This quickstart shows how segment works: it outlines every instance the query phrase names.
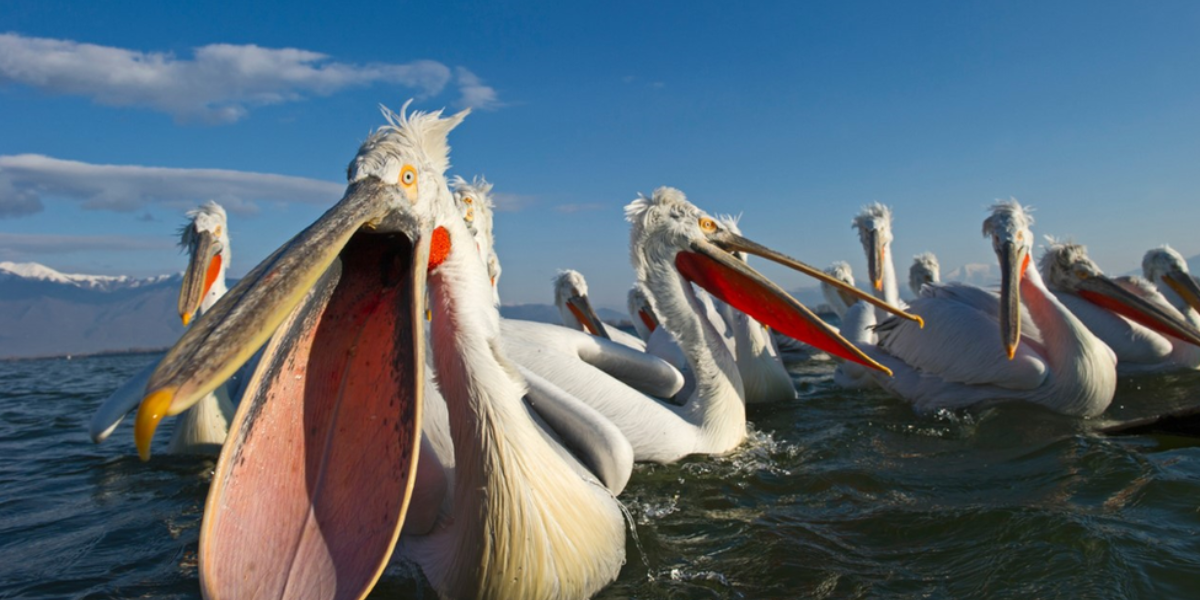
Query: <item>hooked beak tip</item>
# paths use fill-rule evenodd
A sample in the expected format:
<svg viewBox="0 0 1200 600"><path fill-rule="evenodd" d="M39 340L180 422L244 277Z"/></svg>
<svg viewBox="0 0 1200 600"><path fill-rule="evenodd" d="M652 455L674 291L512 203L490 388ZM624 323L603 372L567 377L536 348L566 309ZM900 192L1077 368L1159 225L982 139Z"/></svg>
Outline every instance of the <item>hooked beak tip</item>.
<svg viewBox="0 0 1200 600"><path fill-rule="evenodd" d="M182 323L185 327L189 325L192 319L192 313L183 313L181 316Z"/></svg>
<svg viewBox="0 0 1200 600"><path fill-rule="evenodd" d="M135 423L135 443L141 461L148 461L150 457L150 445L155 431L171 403L175 390L171 388L159 390L146 396L139 407Z"/></svg>
<svg viewBox="0 0 1200 600"><path fill-rule="evenodd" d="M1006 345L1007 356L1010 361L1014 359L1016 350L1016 345Z"/></svg>
<svg viewBox="0 0 1200 600"><path fill-rule="evenodd" d="M882 284L883 286L882 280L876 280L873 282L874 288L877 291L882 291Z"/></svg>
<svg viewBox="0 0 1200 600"><path fill-rule="evenodd" d="M925 325L923 318L918 315L913 314L912 317L913 316L919 327L919 329L923 329Z"/></svg>

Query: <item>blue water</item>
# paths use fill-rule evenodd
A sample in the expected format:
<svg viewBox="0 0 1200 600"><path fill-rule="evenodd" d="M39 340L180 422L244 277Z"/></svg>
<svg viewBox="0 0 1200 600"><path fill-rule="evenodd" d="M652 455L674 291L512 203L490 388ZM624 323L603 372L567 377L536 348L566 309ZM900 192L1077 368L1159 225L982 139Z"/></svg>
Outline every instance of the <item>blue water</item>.
<svg viewBox="0 0 1200 600"><path fill-rule="evenodd" d="M1183 598L1200 596L1200 447L1195 440L1165 436L1109 438L1089 433L1095 424L1018 406L920 419L902 403L877 392L849 393L834 388L830 362L795 365L794 374L802 399L790 405L751 410L752 440L730 457L692 459L673 466L639 466L623 499L635 522L624 570L600 598ZM156 356L136 355L0 363L0 598L198 598L196 559L199 521L214 462L200 458L171 458L160 451L148 465L135 458L130 423L123 424L104 445L92 445L84 428L94 409L107 394ZM1124 380L1106 420L1130 418L1200 402L1200 373ZM371 598L436 598L409 565L392 564Z"/></svg>

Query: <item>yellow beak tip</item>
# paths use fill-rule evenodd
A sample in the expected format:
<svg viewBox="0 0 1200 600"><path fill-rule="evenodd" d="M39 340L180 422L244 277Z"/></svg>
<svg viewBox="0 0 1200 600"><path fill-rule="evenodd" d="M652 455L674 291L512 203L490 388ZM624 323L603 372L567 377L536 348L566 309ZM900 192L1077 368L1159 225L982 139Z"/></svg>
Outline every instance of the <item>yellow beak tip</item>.
<svg viewBox="0 0 1200 600"><path fill-rule="evenodd" d="M158 390L146 396L141 402L135 421L135 443L141 461L148 461L150 457L150 446L156 429L159 423L166 414L175 395L175 388L168 388Z"/></svg>
<svg viewBox="0 0 1200 600"><path fill-rule="evenodd" d="M183 313L181 317L182 322L185 327L189 325L192 319L191 313Z"/></svg>
<svg viewBox="0 0 1200 600"><path fill-rule="evenodd" d="M874 289L878 291L882 291L882 281L876 281L873 283L874 287Z"/></svg>

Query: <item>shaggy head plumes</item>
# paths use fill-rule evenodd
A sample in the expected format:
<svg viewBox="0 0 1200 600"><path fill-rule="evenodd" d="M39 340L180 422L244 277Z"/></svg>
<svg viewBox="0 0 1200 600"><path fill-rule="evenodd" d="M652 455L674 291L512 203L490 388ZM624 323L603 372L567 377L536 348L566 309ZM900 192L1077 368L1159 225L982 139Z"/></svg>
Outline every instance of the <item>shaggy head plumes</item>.
<svg viewBox="0 0 1200 600"><path fill-rule="evenodd" d="M1048 246L1039 261L1039 269L1043 277L1051 287L1064 291L1075 292L1078 288L1080 283L1085 279L1103 274L1102 270L1088 257L1086 246L1068 241L1063 243L1047 236Z"/></svg>

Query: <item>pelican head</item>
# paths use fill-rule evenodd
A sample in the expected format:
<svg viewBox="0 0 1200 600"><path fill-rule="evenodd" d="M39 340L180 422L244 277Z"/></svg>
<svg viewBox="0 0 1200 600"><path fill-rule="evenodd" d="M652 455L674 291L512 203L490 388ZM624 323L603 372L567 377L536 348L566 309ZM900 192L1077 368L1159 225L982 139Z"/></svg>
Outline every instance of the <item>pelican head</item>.
<svg viewBox="0 0 1200 600"><path fill-rule="evenodd" d="M650 336L660 325L644 290L640 285L635 283L630 289L627 296L627 308L635 328L643 341L648 341Z"/></svg>
<svg viewBox="0 0 1200 600"><path fill-rule="evenodd" d="M843 317L847 309L858 301L858 297L846 291L842 287L837 287L825 282L821 282L821 289L826 302L831 306L839 317ZM853 276L851 266L846 261L836 261L824 270L827 275L852 287L856 286Z"/></svg>
<svg viewBox="0 0 1200 600"><path fill-rule="evenodd" d="M886 371L775 284L731 254L740 251L774 261L839 286L848 286L801 262L738 235L689 202L680 190L664 187L657 189L651 197L641 196L625 208L626 216L631 223L631 258L638 281L650 286L655 282L691 282L705 289L714 296L760 322L784 334L864 365ZM657 304L656 291L651 289L650 299L655 311L665 319L665 314ZM915 320L919 319L880 302L894 313ZM875 300L860 291L851 289L854 293Z"/></svg>
<svg viewBox="0 0 1200 600"><path fill-rule="evenodd" d="M1030 261L1033 239L1031 228L1033 220L1026 210L1014 198L1006 201L999 201L990 208L992 213L983 223L983 236L991 238L994 251L997 255L1001 270L1000 324L1001 336L1010 360L1014 357L1020 338L1020 285Z"/></svg>
<svg viewBox="0 0 1200 600"><path fill-rule="evenodd" d="M892 211L880 202L876 202L864 207L859 214L853 219L852 227L858 230L859 237L868 258L868 276L875 290L880 292L883 288L883 271L888 249L893 239L891 228L892 218Z"/></svg>
<svg viewBox="0 0 1200 600"><path fill-rule="evenodd" d="M600 337L610 338L603 323L595 312L589 300L586 279L577 271L568 269L559 271L553 279L554 287L554 303L561 313L564 324L570 327L577 323L579 329Z"/></svg>
<svg viewBox="0 0 1200 600"><path fill-rule="evenodd" d="M919 297L921 294L921 288L926 284L940 282L940 266L937 258L932 252L925 252L915 256L910 269L909 286L914 295Z"/></svg>
<svg viewBox="0 0 1200 600"><path fill-rule="evenodd" d="M180 247L189 253L189 265L185 271L178 304L178 309L183 323L186 327L198 312L209 307L217 299L217 283L221 281L220 290L224 290L224 276L230 260L230 244L225 210L214 201L208 201L196 209L188 212L189 222L180 228Z"/></svg>
<svg viewBox="0 0 1200 600"><path fill-rule="evenodd" d="M226 379L261 346L270 340L237 414L212 482L200 539L201 581L205 597L283 596L285 591L332 597L363 597L382 573L398 537L412 488L420 429L425 342L423 322L425 277L449 255L449 235L435 223L446 223L455 210L444 175L448 162L447 135L468 113L442 118L440 113L405 112L383 111L388 123L369 135L348 167L346 192L340 201L255 268L188 329L151 375L135 424L135 441L144 460L156 426L164 415L181 413Z"/></svg>
<svg viewBox="0 0 1200 600"><path fill-rule="evenodd" d="M1200 287L1190 273L1186 262L1182 255L1167 245L1149 250L1144 256L1142 264L1144 277L1157 286L1164 285L1178 296L1185 303L1193 309L1200 312Z"/></svg>
<svg viewBox="0 0 1200 600"><path fill-rule="evenodd" d="M1112 311L1162 334L1174 337L1193 344L1200 345L1200 332L1168 308L1150 302L1109 278L1088 256L1086 247L1079 244L1048 239L1049 244L1039 263L1040 272L1050 288L1077 295L1093 304Z"/></svg>

